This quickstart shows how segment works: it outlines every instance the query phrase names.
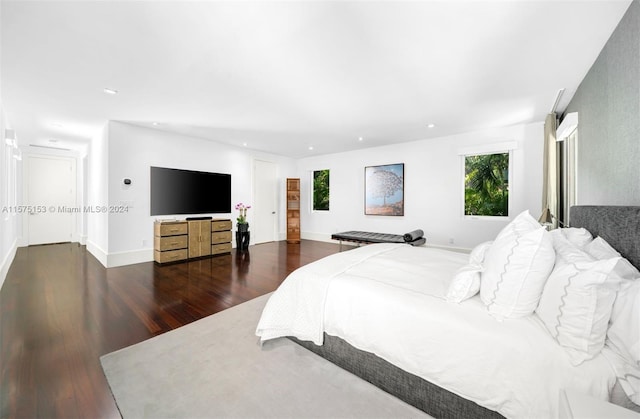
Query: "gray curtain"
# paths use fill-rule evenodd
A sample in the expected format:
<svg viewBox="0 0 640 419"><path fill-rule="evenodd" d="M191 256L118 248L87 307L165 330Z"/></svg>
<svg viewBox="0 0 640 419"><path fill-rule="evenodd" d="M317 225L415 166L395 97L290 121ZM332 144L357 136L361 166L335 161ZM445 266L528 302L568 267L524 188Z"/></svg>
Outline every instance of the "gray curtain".
<svg viewBox="0 0 640 419"><path fill-rule="evenodd" d="M553 228L557 227L558 203L558 184L557 169L556 146L556 139L557 121L555 112L547 115L544 126L544 145L543 168L543 182L542 205L542 216L549 211L553 219Z"/></svg>

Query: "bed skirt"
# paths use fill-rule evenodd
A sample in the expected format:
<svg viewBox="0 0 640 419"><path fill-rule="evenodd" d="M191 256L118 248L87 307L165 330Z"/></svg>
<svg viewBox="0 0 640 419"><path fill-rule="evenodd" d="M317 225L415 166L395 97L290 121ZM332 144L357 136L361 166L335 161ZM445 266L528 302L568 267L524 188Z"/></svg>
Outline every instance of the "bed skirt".
<svg viewBox="0 0 640 419"><path fill-rule="evenodd" d="M290 336L291 340L361 378L415 407L436 418L465 418L469 419L490 418L504 418L500 414L461 397L417 376L407 372L369 352L358 350L342 339L324 333L324 345L320 346Z"/></svg>

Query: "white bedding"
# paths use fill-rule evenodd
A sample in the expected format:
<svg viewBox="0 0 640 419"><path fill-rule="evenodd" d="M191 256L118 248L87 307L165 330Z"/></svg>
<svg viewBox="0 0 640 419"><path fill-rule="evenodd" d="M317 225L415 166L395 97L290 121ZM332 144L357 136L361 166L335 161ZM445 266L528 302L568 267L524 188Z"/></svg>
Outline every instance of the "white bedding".
<svg viewBox="0 0 640 419"><path fill-rule="evenodd" d="M556 417L560 388L571 389L606 400L616 376L602 354L576 367L572 366L566 352L552 339L535 315L498 322L489 314L478 296L459 304L447 302L445 298L447 283L457 269L468 261L468 255L437 249L407 246L402 244L376 244L333 255L305 266L292 273L272 296L266 306L258 326L257 335L266 340L282 336L291 336L321 344L323 332L340 337L356 348L370 352L413 374L508 417Z"/></svg>

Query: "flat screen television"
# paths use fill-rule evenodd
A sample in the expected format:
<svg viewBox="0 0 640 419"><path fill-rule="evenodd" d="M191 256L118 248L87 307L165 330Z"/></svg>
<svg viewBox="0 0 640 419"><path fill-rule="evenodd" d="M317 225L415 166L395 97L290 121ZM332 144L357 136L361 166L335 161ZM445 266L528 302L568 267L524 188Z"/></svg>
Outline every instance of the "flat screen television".
<svg viewBox="0 0 640 419"><path fill-rule="evenodd" d="M151 166L150 171L150 215L200 214L231 213L231 174L225 174L157 167Z"/></svg>

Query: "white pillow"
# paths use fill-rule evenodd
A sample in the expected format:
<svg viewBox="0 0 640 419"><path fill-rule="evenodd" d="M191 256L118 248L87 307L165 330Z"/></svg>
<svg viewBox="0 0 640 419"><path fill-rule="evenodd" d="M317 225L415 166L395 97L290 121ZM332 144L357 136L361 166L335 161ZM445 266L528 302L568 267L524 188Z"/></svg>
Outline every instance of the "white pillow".
<svg viewBox="0 0 640 419"><path fill-rule="evenodd" d="M583 248L589 255L598 260L607 259L615 257L621 257L620 253L617 251L607 242L602 237L598 237L592 241ZM621 258L615 270L618 275L625 279L633 279L640 278L640 271L636 268L625 258Z"/></svg>
<svg viewBox="0 0 640 419"><path fill-rule="evenodd" d="M609 320L620 278L612 273L620 258L595 261L589 255L572 245L565 239L564 245L557 247L558 257L554 268L546 283L536 312L553 338L567 351L572 364L576 366L600 353L604 344Z"/></svg>
<svg viewBox="0 0 640 419"><path fill-rule="evenodd" d="M492 246L493 241L488 241L479 244L471 251L469 259L469 264L480 265L480 267L483 263L488 249Z"/></svg>
<svg viewBox="0 0 640 419"><path fill-rule="evenodd" d="M640 405L640 280L634 281L625 281L618 292L613 307L605 345L616 354L618 359L612 363L620 384L627 395L634 403Z"/></svg>
<svg viewBox="0 0 640 419"><path fill-rule="evenodd" d="M583 228L560 228L552 230L550 233L555 240L555 236L560 235L564 236L568 241L578 248L582 248L592 241L593 237L589 231Z"/></svg>
<svg viewBox="0 0 640 419"><path fill-rule="evenodd" d="M478 244L470 253L469 264L462 267L458 270L449 284L446 296L447 301L452 302L459 303L474 296L479 292L482 267L486 252L490 247L493 241L489 241Z"/></svg>
<svg viewBox="0 0 640 419"><path fill-rule="evenodd" d="M480 281L482 266L475 264L470 264L462 267L458 270L449 285L446 296L447 301L452 302L459 303L476 295L480 288Z"/></svg>
<svg viewBox="0 0 640 419"><path fill-rule="evenodd" d="M555 263L555 254L549 233L526 211L519 215L500 232L486 253L481 276L480 294L483 301L492 315L500 319L522 317L533 313L538 304L545 282Z"/></svg>

